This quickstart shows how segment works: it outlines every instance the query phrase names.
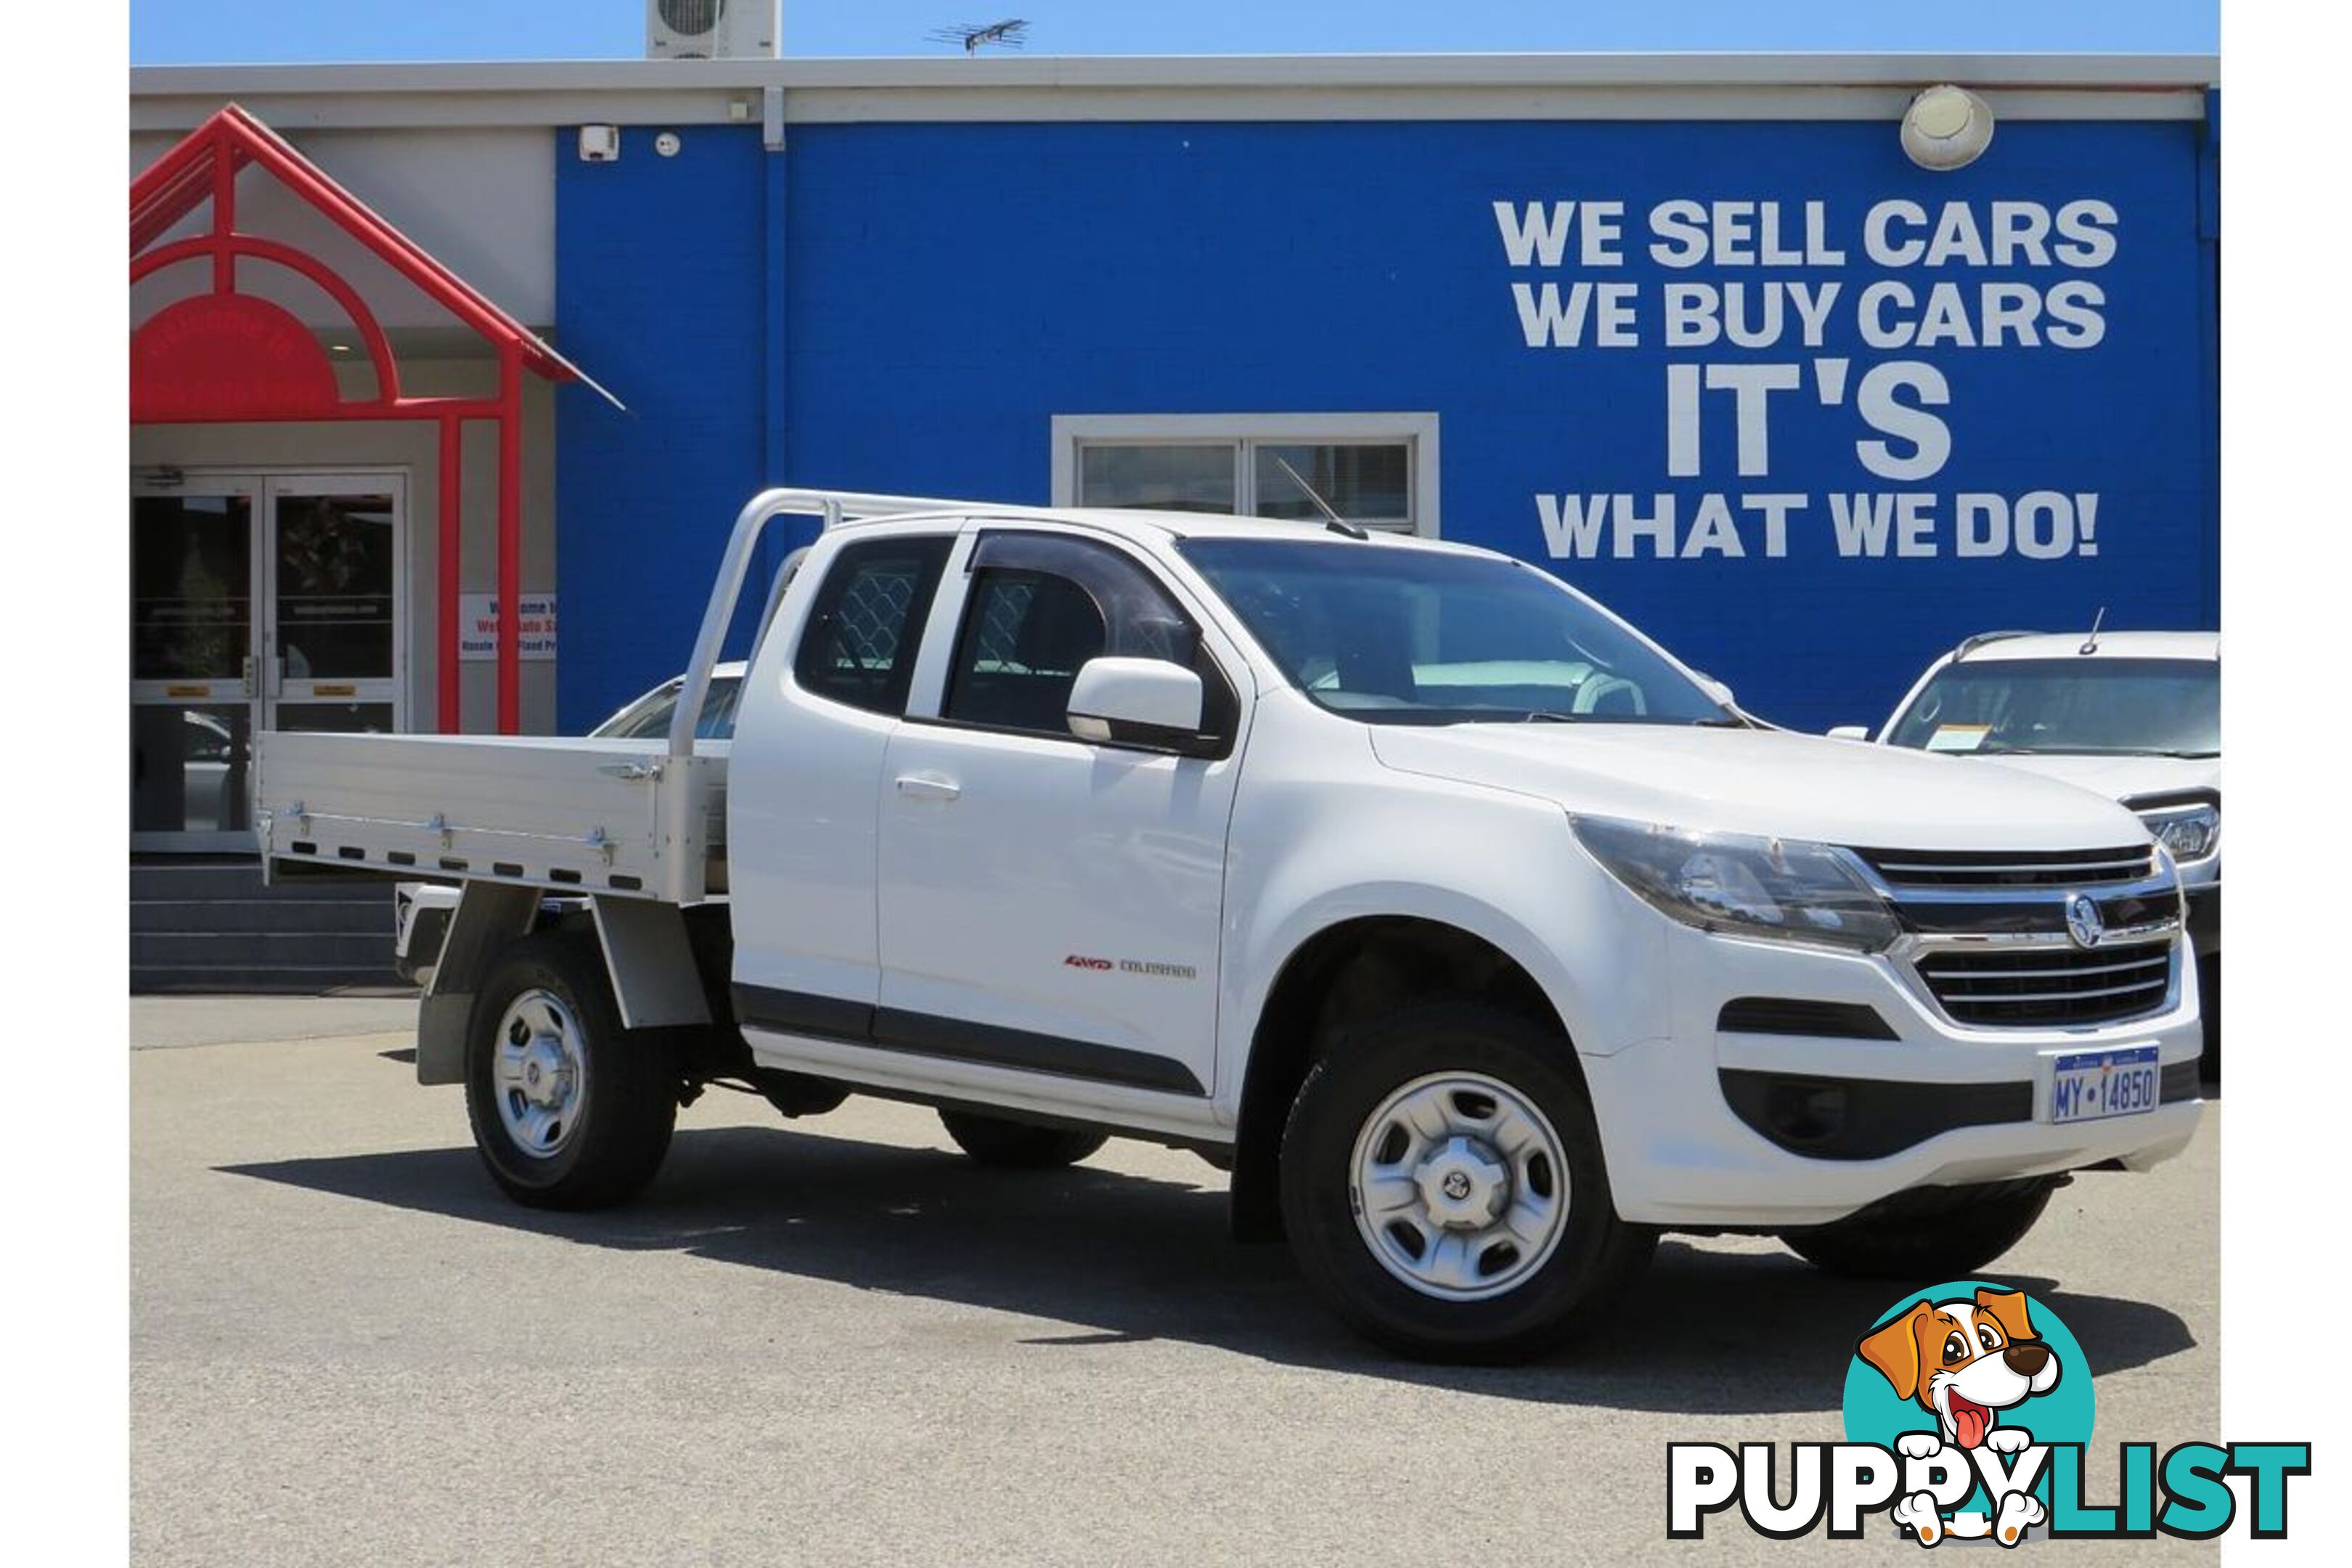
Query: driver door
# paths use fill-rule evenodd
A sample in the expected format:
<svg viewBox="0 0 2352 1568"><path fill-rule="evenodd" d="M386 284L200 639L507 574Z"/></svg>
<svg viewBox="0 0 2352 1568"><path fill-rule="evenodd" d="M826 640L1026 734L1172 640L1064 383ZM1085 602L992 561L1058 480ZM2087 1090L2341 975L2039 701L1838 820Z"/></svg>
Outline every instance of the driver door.
<svg viewBox="0 0 2352 1568"><path fill-rule="evenodd" d="M940 607L955 628L944 678L891 735L882 775L879 893L881 984L876 1035L900 1047L971 1062L988 1076L1044 1074L1106 1095L1138 1090L1200 1098L1213 1089L1220 941L1226 849L1244 710L1192 617L1145 562L1094 537L990 527L974 542L959 604ZM1221 755L1193 757L1077 740L1067 730L1066 700L1080 665L1104 653L1172 659L1203 674L1203 729L1222 734Z"/></svg>

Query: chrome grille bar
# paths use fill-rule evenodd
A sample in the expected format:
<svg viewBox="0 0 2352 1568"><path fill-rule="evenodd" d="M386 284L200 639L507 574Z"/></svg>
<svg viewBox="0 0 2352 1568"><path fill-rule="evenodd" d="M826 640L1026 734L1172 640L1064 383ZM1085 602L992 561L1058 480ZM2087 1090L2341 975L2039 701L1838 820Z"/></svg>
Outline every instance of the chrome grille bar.
<svg viewBox="0 0 2352 1568"><path fill-rule="evenodd" d="M2158 870L2154 845L2066 851L1937 851L1861 848L1854 851L1889 885L1899 889L1979 888L1996 889L2099 886L2146 879Z"/></svg>

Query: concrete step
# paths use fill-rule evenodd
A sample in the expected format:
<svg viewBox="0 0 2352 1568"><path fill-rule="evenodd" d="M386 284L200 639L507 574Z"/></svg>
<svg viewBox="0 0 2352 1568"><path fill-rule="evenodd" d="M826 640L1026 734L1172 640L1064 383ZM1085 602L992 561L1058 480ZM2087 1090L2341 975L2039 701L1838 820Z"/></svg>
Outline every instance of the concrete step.
<svg viewBox="0 0 2352 1568"><path fill-rule="evenodd" d="M131 906L131 930L134 932L186 932L287 934L327 933L374 934L389 940L394 929L393 898L389 889L379 889L371 899L194 900L134 900Z"/></svg>
<svg viewBox="0 0 2352 1568"><path fill-rule="evenodd" d="M348 988L380 989L389 987L407 989L390 970L325 965L317 966L277 965L263 967L192 964L131 966L129 987L132 994L178 993L199 994L319 994Z"/></svg>
<svg viewBox="0 0 2352 1568"><path fill-rule="evenodd" d="M393 963L393 881L382 877L328 873L287 876L266 886L256 857L152 857L134 858L130 868L131 987L132 991L319 993L345 987L400 985Z"/></svg>
<svg viewBox="0 0 2352 1568"><path fill-rule="evenodd" d="M363 933L304 931L299 933L216 932L131 932L130 958L132 967L208 965L251 969L321 967L367 969L389 974L392 970L392 942L390 931Z"/></svg>
<svg viewBox="0 0 2352 1568"><path fill-rule="evenodd" d="M191 861L151 860L132 863L129 887L132 901L239 900L289 900L310 902L341 900L363 902L373 900L390 904L392 879L375 876L318 874L283 876L275 884L265 884L257 860Z"/></svg>

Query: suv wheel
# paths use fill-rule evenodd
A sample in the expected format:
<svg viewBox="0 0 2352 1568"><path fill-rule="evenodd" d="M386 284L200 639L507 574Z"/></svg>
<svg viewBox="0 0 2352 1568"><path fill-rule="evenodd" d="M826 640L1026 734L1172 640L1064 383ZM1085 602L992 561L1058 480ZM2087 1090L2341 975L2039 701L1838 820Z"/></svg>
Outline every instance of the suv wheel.
<svg viewBox="0 0 2352 1568"><path fill-rule="evenodd" d="M1286 1227L1304 1275L1331 1310L1369 1339L1406 1354L1446 1361L1521 1360L1566 1342L1614 1303L1651 1255L1655 1233L1616 1217L1590 1102L1563 1037L1518 1016L1467 1001L1425 1005L1344 1032L1310 1072L1293 1106L1281 1151L1281 1185Z"/></svg>

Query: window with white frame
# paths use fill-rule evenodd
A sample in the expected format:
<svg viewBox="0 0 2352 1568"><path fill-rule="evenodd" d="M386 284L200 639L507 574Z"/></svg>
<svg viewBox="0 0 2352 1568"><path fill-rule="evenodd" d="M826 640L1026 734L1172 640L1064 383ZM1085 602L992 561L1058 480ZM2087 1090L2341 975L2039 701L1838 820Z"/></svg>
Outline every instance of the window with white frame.
<svg viewBox="0 0 2352 1568"><path fill-rule="evenodd" d="M1434 537L1438 534L1437 416L1431 414L1349 414L1345 415L1056 416L1054 420L1054 501L1059 505L1170 510L1317 521L1325 517L1318 497L1348 521L1362 527Z"/></svg>

